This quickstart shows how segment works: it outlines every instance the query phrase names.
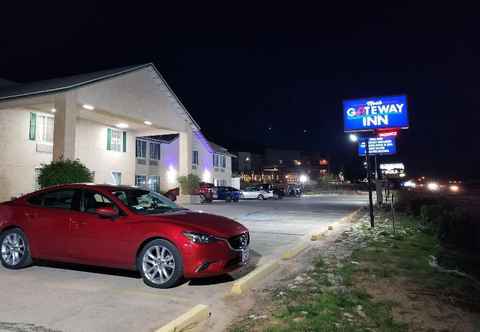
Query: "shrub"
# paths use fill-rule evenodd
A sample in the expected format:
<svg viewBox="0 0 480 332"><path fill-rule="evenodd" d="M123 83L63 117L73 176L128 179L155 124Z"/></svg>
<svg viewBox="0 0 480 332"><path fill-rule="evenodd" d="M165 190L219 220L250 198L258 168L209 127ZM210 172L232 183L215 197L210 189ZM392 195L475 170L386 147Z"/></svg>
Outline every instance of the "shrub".
<svg viewBox="0 0 480 332"><path fill-rule="evenodd" d="M89 169L78 160L61 159L57 161L53 161L49 164L43 165L40 170L38 181L41 188L44 188L50 186L62 184L77 183L93 182L93 178Z"/></svg>
<svg viewBox="0 0 480 332"><path fill-rule="evenodd" d="M195 194L196 190L200 187L200 179L197 175L191 174L190 174L186 176L180 176L178 179L179 185L180 183L181 194L185 194L190 195Z"/></svg>

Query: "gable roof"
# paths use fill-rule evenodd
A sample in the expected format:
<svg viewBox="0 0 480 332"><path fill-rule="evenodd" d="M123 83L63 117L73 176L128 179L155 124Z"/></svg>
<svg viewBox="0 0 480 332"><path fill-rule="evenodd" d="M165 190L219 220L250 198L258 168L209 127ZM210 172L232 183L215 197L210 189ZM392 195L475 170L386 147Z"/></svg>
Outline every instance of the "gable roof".
<svg viewBox="0 0 480 332"><path fill-rule="evenodd" d="M228 152L228 149L210 141L208 141L208 143L212 149L214 151L212 152L224 154L229 156L232 157L236 158L236 155L232 154Z"/></svg>
<svg viewBox="0 0 480 332"><path fill-rule="evenodd" d="M198 124L188 112L180 100L175 94L153 63L147 63L145 64L129 66L76 75L28 83L8 85L0 88L0 102L12 99L64 92L73 89L105 80L110 79L149 67L153 68L158 76L181 107L187 116L198 129L201 129Z"/></svg>

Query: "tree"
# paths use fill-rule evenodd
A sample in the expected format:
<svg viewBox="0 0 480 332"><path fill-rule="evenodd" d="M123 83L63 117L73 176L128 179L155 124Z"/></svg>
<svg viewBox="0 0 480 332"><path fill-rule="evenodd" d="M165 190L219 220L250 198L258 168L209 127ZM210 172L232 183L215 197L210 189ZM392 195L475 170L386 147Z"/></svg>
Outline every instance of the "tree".
<svg viewBox="0 0 480 332"><path fill-rule="evenodd" d="M93 182L93 177L90 170L78 160L61 159L57 161L53 161L49 164L42 165L38 180L40 187L43 188L50 186L62 184Z"/></svg>
<svg viewBox="0 0 480 332"><path fill-rule="evenodd" d="M180 183L181 194L191 195L195 194L196 190L200 187L200 179L197 175L191 174L186 175L188 176L180 176L178 179L179 185Z"/></svg>

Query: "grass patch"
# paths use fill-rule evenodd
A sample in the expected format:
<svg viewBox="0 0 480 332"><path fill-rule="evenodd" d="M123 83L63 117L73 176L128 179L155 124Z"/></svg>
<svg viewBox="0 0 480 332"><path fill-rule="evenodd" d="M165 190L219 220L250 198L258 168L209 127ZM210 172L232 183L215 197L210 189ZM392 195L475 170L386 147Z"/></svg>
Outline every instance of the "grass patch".
<svg viewBox="0 0 480 332"><path fill-rule="evenodd" d="M480 295L465 278L439 272L428 264L430 256L437 256L441 249L434 231L411 217L402 215L397 218L397 230L394 235L390 222L380 221L386 217L378 218L376 228L371 230L366 223L359 225L354 231L357 239L360 233L360 242L367 245L353 245L351 257L339 261L318 257L313 263L313 270L302 276L296 284L298 277L279 292L273 295L265 319L244 319L230 328L231 332L252 331L268 331L272 332L295 331L382 331L397 332L410 330L407 323L395 321L393 317L393 308L398 304L389 300L381 300L372 297L359 285L364 284L374 287L376 281L382 279L388 283L397 280L405 280L426 293L445 297L451 301L453 295L465 302L471 301ZM341 246L350 243L349 235L345 234L335 244Z"/></svg>

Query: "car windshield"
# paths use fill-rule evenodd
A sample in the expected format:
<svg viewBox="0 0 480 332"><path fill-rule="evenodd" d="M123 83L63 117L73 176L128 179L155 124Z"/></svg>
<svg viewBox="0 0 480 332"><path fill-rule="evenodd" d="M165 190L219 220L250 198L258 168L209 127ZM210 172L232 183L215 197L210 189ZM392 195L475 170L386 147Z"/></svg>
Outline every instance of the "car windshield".
<svg viewBox="0 0 480 332"><path fill-rule="evenodd" d="M157 214L175 211L184 210L186 209L181 208L167 198L157 193L140 189L128 189L126 190L116 190L111 192L120 200L133 212L139 214Z"/></svg>

